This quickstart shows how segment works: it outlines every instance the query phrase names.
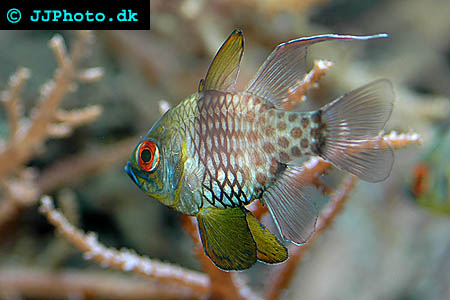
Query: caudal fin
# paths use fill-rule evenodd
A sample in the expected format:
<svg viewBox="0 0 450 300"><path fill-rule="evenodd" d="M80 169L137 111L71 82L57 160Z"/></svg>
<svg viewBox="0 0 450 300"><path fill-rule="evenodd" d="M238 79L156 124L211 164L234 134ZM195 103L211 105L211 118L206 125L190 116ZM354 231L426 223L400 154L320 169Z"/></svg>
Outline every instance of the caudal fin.
<svg viewBox="0 0 450 300"><path fill-rule="evenodd" d="M323 134L324 141L320 149L320 155L338 167L351 173L366 181L373 182L382 181L388 177L391 171L394 159L393 151L387 144L382 142L378 135L391 115L395 98L391 81L384 79L380 79L357 89L337 99L322 109L321 120L325 127Z"/></svg>

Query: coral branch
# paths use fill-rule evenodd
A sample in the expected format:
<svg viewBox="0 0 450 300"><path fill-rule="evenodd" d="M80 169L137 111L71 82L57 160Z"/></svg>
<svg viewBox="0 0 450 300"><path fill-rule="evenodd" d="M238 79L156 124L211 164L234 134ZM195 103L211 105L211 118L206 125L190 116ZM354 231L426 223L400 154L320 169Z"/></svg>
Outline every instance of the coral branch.
<svg viewBox="0 0 450 300"><path fill-rule="evenodd" d="M388 134L384 135L383 136L383 140L388 143L395 149L399 149L407 146L411 144L422 144L422 140L421 136L417 133L412 132L408 133L407 134L403 133L400 134L395 131L393 131Z"/></svg>
<svg viewBox="0 0 450 300"><path fill-rule="evenodd" d="M309 73L305 75L304 79L300 82L298 84L295 90L292 91L289 95L287 101L283 104L283 108L287 110L291 110L295 108L297 104L298 104L306 100L306 94L309 89L313 88L318 86L318 82L333 65L332 61L322 60L315 60L313 69Z"/></svg>
<svg viewBox="0 0 450 300"><path fill-rule="evenodd" d="M249 211L250 210L255 217L260 220L268 211L267 207L263 205L263 203L259 201L254 201L246 207Z"/></svg>
<svg viewBox="0 0 450 300"><path fill-rule="evenodd" d="M66 112L59 110L59 106L64 96L73 90L76 79L78 62L91 38L90 32L83 31L78 33L78 37L75 42L73 49L69 57L63 38L57 34L49 41L49 46L53 51L59 67L55 70L54 77L42 87L40 101L31 114L30 120L24 118L22 114L19 99L22 88L29 76L29 70L24 68L20 69L10 79L8 88L1 97L9 116L10 129L8 142L0 148L0 182L6 191L5 198L0 204L0 228L6 223L14 219L23 207L35 203L40 195L35 176L32 180L25 180L9 175L16 175L24 172L24 166L48 138L66 136L72 132L74 128L85 124L97 118L101 112L101 106L92 106L74 111ZM98 68L84 70L80 76L86 81L98 79L101 72Z"/></svg>
<svg viewBox="0 0 450 300"><path fill-rule="evenodd" d="M67 52L62 36L56 35L49 43L50 48L54 51L59 67L55 72L54 79L45 84L41 91L41 98L39 103L32 113L31 120L29 127L24 127L23 132L18 132L18 127L17 112L12 112L9 116L16 116L12 118L12 130L9 134L14 137L10 141L0 152L0 181L29 160L36 151L52 133L49 129L55 119L55 114L64 96L73 89L74 80L78 61L82 54L87 42L91 39L88 32L80 32L79 37L75 43L71 57L67 56ZM10 95L16 95L10 99L17 99L21 84L15 84L15 82L23 83L28 74L27 70L18 73L18 80L11 80L9 90ZM15 134L16 131L21 134Z"/></svg>
<svg viewBox="0 0 450 300"><path fill-rule="evenodd" d="M344 150L347 152L356 152L375 148L380 149L384 149L388 147L392 147L394 149L399 149L411 144L421 144L422 140L419 134L415 133L411 133L405 134L406 133L399 134L393 130L391 133L384 135L380 135L366 140L354 141L351 147Z"/></svg>
<svg viewBox="0 0 450 300"><path fill-rule="evenodd" d="M61 110L57 111L55 117L58 122L66 123L73 127L74 126L80 126L90 122L94 120L99 117L102 112L102 107L98 105L92 105L80 109L68 111Z"/></svg>
<svg viewBox="0 0 450 300"><path fill-rule="evenodd" d="M83 252L86 259L92 259L104 267L108 267L118 269L124 271L130 271L145 277L156 279L162 282L173 283L190 288L194 294L202 295L208 293L209 283L208 278L202 274L193 271L189 271L180 267L167 263L158 262L147 257L139 256L133 252L127 249L118 250L106 247L97 240L97 236L93 233L85 234L68 222L64 215L54 208L53 203L50 197L44 196L41 200L40 212L45 215L48 221L57 228L61 235L81 251Z"/></svg>
<svg viewBox="0 0 450 300"><path fill-rule="evenodd" d="M88 83L92 83L101 79L104 73L103 69L99 67L93 67L80 72L79 72L78 76L78 80Z"/></svg>
<svg viewBox="0 0 450 300"><path fill-rule="evenodd" d="M13 294L24 298L43 299L125 299L130 300L163 299L199 299L188 288L176 287L173 285L115 274L109 274L105 272L87 272L73 271L53 272L28 268L16 268L4 269L0 271L0 298L6 294Z"/></svg>
<svg viewBox="0 0 450 300"><path fill-rule="evenodd" d="M10 77L9 84L9 90L1 94L1 100L4 105L9 117L9 122L10 126L9 131L9 143L15 143L19 129L20 121L22 117L22 114L20 102L20 94L25 83L30 75L30 71L25 68L20 68L14 75Z"/></svg>
<svg viewBox="0 0 450 300"><path fill-rule="evenodd" d="M83 154L76 155L57 162L43 171L38 179L37 185L42 193L48 193L69 183L78 181L83 178L105 168L110 167L127 158L139 139L139 137L134 137L113 144L108 146L105 146L93 151Z"/></svg>
<svg viewBox="0 0 450 300"><path fill-rule="evenodd" d="M61 35L55 35L49 42L49 46L53 51L55 55L56 60L59 66L60 67L64 69L68 67L69 63L70 63L68 58L67 49L64 40Z"/></svg>
<svg viewBox="0 0 450 300"><path fill-rule="evenodd" d="M12 222L23 209L35 202L39 195L39 191L35 183L36 173L31 169L25 169L18 173L18 178L9 179L1 183L4 190L4 200L0 202L0 229L0 233L3 233L3 228L5 224Z"/></svg>
<svg viewBox="0 0 450 300"><path fill-rule="evenodd" d="M92 105L80 109L74 110L69 111L59 110L55 113L55 121L60 122L51 124L50 123L49 130L49 135L53 137L65 137L71 134L75 127L79 127L86 124L91 122L98 118L102 112L102 107L98 105Z"/></svg>
<svg viewBox="0 0 450 300"><path fill-rule="evenodd" d="M83 154L67 158L58 162L47 168L37 177L29 178L25 181L25 177L19 180L8 180L2 185L7 193L5 198L0 203L0 229L16 218L19 213L26 207L33 204L39 199L39 195L51 192L70 183L76 182L105 168L113 166L118 162L126 159L139 138L135 137Z"/></svg>

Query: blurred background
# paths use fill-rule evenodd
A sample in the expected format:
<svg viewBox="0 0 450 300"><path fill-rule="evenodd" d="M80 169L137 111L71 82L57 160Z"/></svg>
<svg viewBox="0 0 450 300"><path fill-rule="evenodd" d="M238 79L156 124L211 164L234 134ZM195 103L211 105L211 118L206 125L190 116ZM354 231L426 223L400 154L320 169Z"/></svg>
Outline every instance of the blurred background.
<svg viewBox="0 0 450 300"><path fill-rule="evenodd" d="M61 106L70 109L96 104L103 106L103 113L96 120L77 129L67 138L48 140L26 164L72 222L84 230L97 232L100 241L111 247L128 247L139 253L200 271L200 267L192 252L192 241L182 229L178 214L143 194L127 176L123 168L133 147L160 116L158 102L164 100L173 106L195 91L220 45L235 28L241 28L247 40L238 85L243 88L276 44L298 37L324 33L367 34L386 32L391 36L387 39L348 42L338 41L322 43L309 48L309 64L315 59L330 59L334 65L320 83L320 87L311 91L307 103L299 105L298 110L306 110L320 106L353 89L378 78L389 78L394 85L398 101L385 131L416 132L422 136L423 146L411 146L397 151L393 172L387 181L377 184L359 182L343 212L331 228L317 240L299 267L295 278L283 299L390 299L395 300L450 299L450 136L450 2L446 0L399 0L395 1L355 0L267 0L227 1L177 0L173 1L153 0L151 4L151 31L95 31L95 40L81 64L85 67L101 66L105 74L100 81L90 84L79 84L74 92L66 95ZM79 270L96 272L101 269L94 263L83 259L82 254L54 233L54 228L37 212L37 201L18 209L14 216L0 226L0 273L15 269L32 270ZM24 113L29 115L38 102L40 87L52 76L57 65L48 44L55 31L0 31L0 88L7 89L9 77L21 66L29 68L32 74L21 94ZM255 290L263 290L270 282L271 267L259 264L244 273ZM0 137L7 139L9 128L6 111L0 108ZM0 299L22 299L20 292L0 292ZM78 166L85 167L59 182L55 177ZM70 48L75 38L74 32L60 32ZM6 180L1 187L1 196L5 198Z"/></svg>

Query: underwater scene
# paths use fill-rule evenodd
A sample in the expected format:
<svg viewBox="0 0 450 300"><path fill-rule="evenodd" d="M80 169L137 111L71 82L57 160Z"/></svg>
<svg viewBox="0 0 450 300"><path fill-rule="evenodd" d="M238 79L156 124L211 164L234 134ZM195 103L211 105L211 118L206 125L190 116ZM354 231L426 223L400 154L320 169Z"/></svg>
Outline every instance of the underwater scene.
<svg viewBox="0 0 450 300"><path fill-rule="evenodd" d="M289 0L281 1L153 0L150 4L150 30L0 30L0 299L341 299L382 299L397 300L450 299L450 17L450 1L441 0L423 1Z"/></svg>

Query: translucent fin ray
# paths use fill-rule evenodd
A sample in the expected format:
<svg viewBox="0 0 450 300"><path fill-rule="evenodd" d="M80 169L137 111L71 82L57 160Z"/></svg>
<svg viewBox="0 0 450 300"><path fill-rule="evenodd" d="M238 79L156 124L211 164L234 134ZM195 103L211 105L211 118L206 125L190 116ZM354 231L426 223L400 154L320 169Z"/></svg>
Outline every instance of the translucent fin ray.
<svg viewBox="0 0 450 300"><path fill-rule="evenodd" d="M244 39L242 31L236 28L223 44L217 53L210 66L204 81L199 84L199 92L206 90L228 91L233 92L239 72L240 63L244 49Z"/></svg>
<svg viewBox="0 0 450 300"><path fill-rule="evenodd" d="M230 208L226 209L210 208L201 209L197 216L200 235L206 255L211 259L218 268L225 270L241 270L246 269L253 265L256 261L256 244L248 227L246 217L246 213L240 208Z"/></svg>
<svg viewBox="0 0 450 300"><path fill-rule="evenodd" d="M378 182L387 178L391 171L394 159L393 150L384 143L379 143L378 135L385 125L391 114L395 97L391 81L384 79L380 79L357 89L339 98L324 108L322 115L322 121L326 126L326 135L324 145L320 150L321 156L339 168L347 171L368 182Z"/></svg>
<svg viewBox="0 0 450 300"><path fill-rule="evenodd" d="M290 94L296 90L299 82L301 82L307 72L306 63L307 46L320 42L330 40L365 40L388 37L388 34L379 34L368 36L338 35L339 34L325 34L321 35L300 38L283 43L277 46L260 68L254 78L249 83L246 89L247 92L265 99L272 102L275 106L280 107Z"/></svg>
<svg viewBox="0 0 450 300"><path fill-rule="evenodd" d="M256 219L250 211L246 211L246 216L248 225L257 246L257 260L270 264L280 263L288 259L288 252L286 247L280 243L280 241L261 223Z"/></svg>
<svg viewBox="0 0 450 300"><path fill-rule="evenodd" d="M318 213L315 204L312 199L311 193L315 187L304 185L305 180L302 179L303 167L288 166L283 172L279 179L264 193L263 199L269 210L283 238L298 245L305 243L314 231Z"/></svg>

